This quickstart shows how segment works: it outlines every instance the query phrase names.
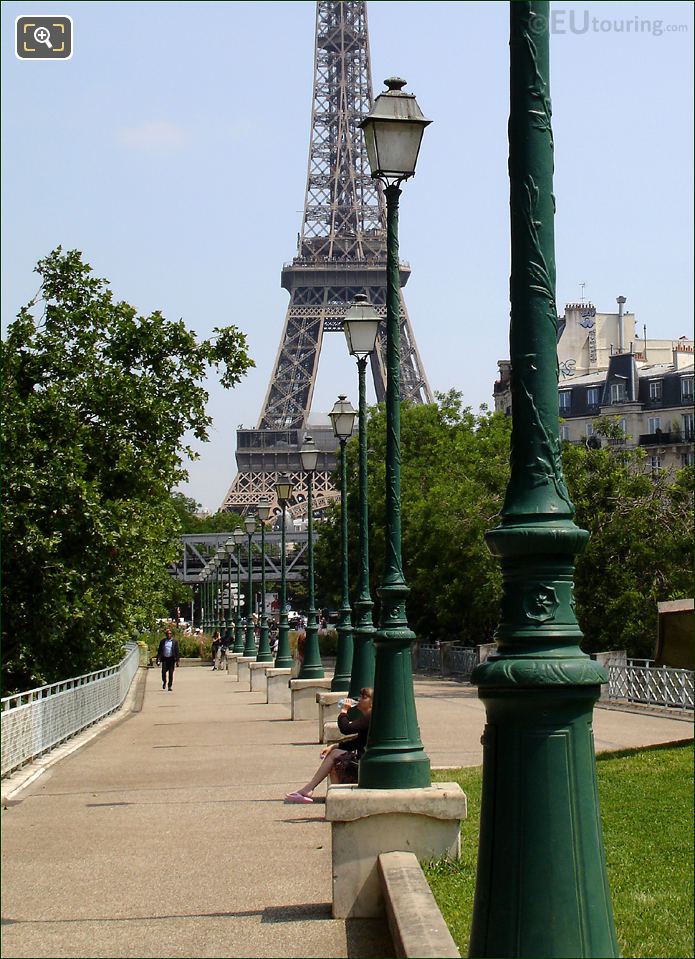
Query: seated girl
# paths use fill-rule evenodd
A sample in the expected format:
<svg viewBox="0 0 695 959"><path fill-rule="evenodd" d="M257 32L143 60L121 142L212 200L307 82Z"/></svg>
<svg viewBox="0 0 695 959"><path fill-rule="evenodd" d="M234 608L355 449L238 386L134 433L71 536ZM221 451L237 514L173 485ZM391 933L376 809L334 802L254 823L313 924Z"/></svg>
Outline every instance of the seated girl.
<svg viewBox="0 0 695 959"><path fill-rule="evenodd" d="M348 783L357 781L357 765L366 745L372 708L373 688L363 688L356 704L351 699L346 699L338 716L338 726L344 737L341 741L324 748L321 753L322 762L313 777L300 789L285 796L285 803L313 803L313 790L328 776L332 783ZM352 718L348 717L348 712L355 707Z"/></svg>

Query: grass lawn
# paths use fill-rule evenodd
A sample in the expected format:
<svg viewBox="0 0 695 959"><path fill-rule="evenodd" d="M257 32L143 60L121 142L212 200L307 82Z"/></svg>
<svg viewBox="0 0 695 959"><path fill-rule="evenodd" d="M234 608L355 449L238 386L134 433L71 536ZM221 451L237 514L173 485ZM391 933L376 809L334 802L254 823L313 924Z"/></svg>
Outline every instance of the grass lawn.
<svg viewBox="0 0 695 959"><path fill-rule="evenodd" d="M693 957L695 953L693 937L693 744L602 754L597 761L598 783L608 872L620 952L623 957ZM467 956L474 892L480 810L481 767L435 772L432 779L460 783L468 798L468 819L462 823L462 859L458 862L433 862L424 869L427 879L462 956Z"/></svg>

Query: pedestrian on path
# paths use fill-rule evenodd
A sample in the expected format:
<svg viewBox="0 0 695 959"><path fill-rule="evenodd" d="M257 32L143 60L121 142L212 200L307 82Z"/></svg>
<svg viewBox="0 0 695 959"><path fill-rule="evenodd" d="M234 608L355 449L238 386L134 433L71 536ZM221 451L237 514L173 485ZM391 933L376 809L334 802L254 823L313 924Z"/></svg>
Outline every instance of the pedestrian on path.
<svg viewBox="0 0 695 959"><path fill-rule="evenodd" d="M156 659L157 665L161 664L162 674L162 689L167 688L167 677L168 679L168 690L172 691L174 669L179 666L180 657L178 640L174 638L171 629L167 628L165 631L165 636L160 642Z"/></svg>
<svg viewBox="0 0 695 959"><path fill-rule="evenodd" d="M218 667L217 663L218 659L218 656L222 643L220 631L216 629L213 634L211 647L212 663L212 670L216 670Z"/></svg>
<svg viewBox="0 0 695 959"><path fill-rule="evenodd" d="M361 690L359 699L356 704L350 699L345 700L338 716L338 726L344 737L338 743L325 747L321 753L322 762L313 777L300 789L285 796L285 803L307 804L313 802L313 790L328 776L333 783L348 783L357 782L358 764L366 746L372 709L373 689L366 687ZM354 713L352 717L347 716L350 710Z"/></svg>

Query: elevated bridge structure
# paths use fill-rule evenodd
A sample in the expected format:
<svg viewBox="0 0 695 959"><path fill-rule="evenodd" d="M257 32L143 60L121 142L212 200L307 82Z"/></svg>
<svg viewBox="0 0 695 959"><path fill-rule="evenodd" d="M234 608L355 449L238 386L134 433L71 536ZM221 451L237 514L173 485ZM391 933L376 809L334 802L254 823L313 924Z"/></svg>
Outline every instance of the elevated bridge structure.
<svg viewBox="0 0 695 959"><path fill-rule="evenodd" d="M207 562L232 536L231 532L185 534L181 538L181 552L179 558L169 568L171 575L183 582L192 585L198 582L198 577ZM286 531L286 581L290 582L302 580L307 573L307 552L308 536L307 532ZM281 582L281 532L265 531L265 575L268 582ZM260 581L262 568L260 536L252 541L252 579ZM248 575L248 558L247 542L240 549L239 563L241 582L246 583ZM237 569L236 548L231 555L232 579L236 583ZM314 543L317 537L314 533Z"/></svg>

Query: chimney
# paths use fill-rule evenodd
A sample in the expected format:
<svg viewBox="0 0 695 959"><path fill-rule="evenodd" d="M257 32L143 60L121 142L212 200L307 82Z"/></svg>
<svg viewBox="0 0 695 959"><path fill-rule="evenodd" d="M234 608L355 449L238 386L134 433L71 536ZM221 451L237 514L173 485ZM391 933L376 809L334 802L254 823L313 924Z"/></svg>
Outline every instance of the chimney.
<svg viewBox="0 0 695 959"><path fill-rule="evenodd" d="M624 348L624 339L623 316L623 308L626 301L626 296L618 296L617 299L619 313L618 314L619 351L623 354Z"/></svg>

